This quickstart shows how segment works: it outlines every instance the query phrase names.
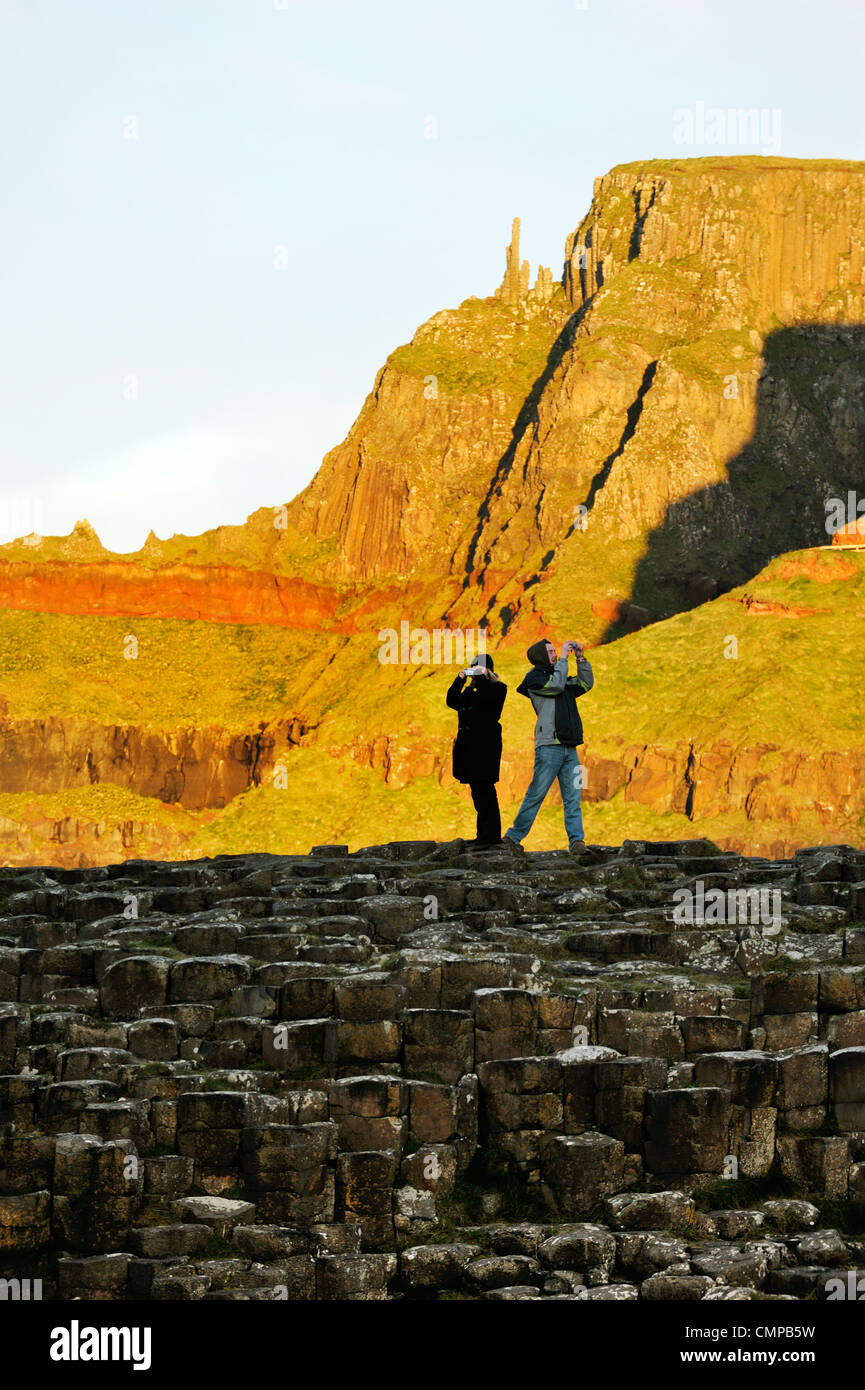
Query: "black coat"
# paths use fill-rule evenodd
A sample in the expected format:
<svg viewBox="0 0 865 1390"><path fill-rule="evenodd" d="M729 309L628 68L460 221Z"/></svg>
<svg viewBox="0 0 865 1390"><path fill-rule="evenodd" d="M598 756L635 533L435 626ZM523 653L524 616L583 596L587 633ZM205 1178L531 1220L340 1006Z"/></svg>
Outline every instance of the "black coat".
<svg viewBox="0 0 865 1390"><path fill-rule="evenodd" d="M457 736L453 746L453 776L460 782L496 782L499 777L502 746L502 735L499 720L508 689L503 682L483 677L472 678L468 683L463 676L456 676L447 693L446 704L458 712L459 719Z"/></svg>

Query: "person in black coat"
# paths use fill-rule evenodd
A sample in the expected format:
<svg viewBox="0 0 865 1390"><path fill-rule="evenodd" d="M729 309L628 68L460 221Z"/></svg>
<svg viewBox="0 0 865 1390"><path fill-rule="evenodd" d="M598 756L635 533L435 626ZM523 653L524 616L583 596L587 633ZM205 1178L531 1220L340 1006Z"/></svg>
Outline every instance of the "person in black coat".
<svg viewBox="0 0 865 1390"><path fill-rule="evenodd" d="M458 713L458 732L453 747L453 774L456 780L469 785L477 817L477 839L471 843L480 848L498 844L501 839L501 823L495 783L499 778L502 743L500 717L507 693L507 687L495 673L492 658L485 654L479 654L470 669L459 672L447 692L446 704Z"/></svg>

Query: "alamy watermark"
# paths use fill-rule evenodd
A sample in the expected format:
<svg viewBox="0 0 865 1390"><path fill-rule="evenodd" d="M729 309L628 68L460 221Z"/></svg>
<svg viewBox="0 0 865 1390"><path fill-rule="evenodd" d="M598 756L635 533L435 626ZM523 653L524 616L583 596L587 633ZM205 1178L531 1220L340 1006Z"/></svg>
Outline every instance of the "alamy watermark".
<svg viewBox="0 0 865 1390"><path fill-rule="evenodd" d="M832 535L846 527L856 527L857 532L865 538L865 497L858 499L855 490L849 490L845 499L834 497L825 499L826 518L825 529L827 534Z"/></svg>
<svg viewBox="0 0 865 1390"><path fill-rule="evenodd" d="M150 1327L111 1326L83 1326L74 1318L69 1327L59 1326L52 1329L49 1356L52 1361L116 1361L131 1362L134 1371L149 1369L151 1364L151 1348L152 1332Z"/></svg>
<svg viewBox="0 0 865 1390"><path fill-rule="evenodd" d="M689 145L706 145L759 147L763 155L778 155L781 147L781 108L724 108L705 105L704 101L696 101L694 108L676 108L673 112L673 139L676 144Z"/></svg>
<svg viewBox="0 0 865 1390"><path fill-rule="evenodd" d="M865 1301L865 1275L860 1276L861 1272L857 1270L847 1270L845 1279L839 1275L825 1281L824 1286L827 1301Z"/></svg>
<svg viewBox="0 0 865 1390"><path fill-rule="evenodd" d="M46 528L45 509L41 497L33 496L0 497L0 543L5 543L9 540L20 539L27 545L38 543Z"/></svg>
<svg viewBox="0 0 865 1390"><path fill-rule="evenodd" d="M697 880L694 889L680 888L673 893L674 903L673 920L676 925L713 924L758 924L779 930L782 923L780 890L766 888L730 889L710 888L707 892L703 880Z"/></svg>
<svg viewBox="0 0 865 1390"><path fill-rule="evenodd" d="M0 1278L0 1301L38 1301L42 1299L42 1281L39 1277L35 1279L25 1278Z"/></svg>
<svg viewBox="0 0 865 1390"><path fill-rule="evenodd" d="M457 630L412 628L406 619L400 622L399 632L391 627L378 631L378 661L383 664L450 665L470 666L476 656L486 654L486 629Z"/></svg>

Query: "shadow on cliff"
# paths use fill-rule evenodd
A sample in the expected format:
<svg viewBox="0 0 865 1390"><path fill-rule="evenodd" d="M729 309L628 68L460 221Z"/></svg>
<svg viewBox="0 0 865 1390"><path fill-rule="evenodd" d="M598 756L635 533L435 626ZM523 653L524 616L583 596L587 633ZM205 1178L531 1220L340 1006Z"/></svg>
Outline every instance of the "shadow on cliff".
<svg viewBox="0 0 865 1390"><path fill-rule="evenodd" d="M512 469L519 444L530 427L538 422L538 407L543 394L565 356L572 349L578 327L592 306L593 299L587 299L568 319L552 345L543 371L535 381L522 406L513 425L510 442L501 457L484 499L479 507L473 533L467 549L463 582L463 592L468 588L478 564L478 550L485 526L490 518L490 505L493 498L501 493L502 486ZM489 613L496 603L493 596L479 622L479 626L486 626ZM549 564L554 552L550 551L540 565L541 572ZM488 565L491 556L488 551L480 563ZM504 613L503 633L507 631L508 620Z"/></svg>
<svg viewBox="0 0 865 1390"><path fill-rule="evenodd" d="M671 503L661 524L650 534L627 601L618 605L600 641L608 643L644 624L694 607L752 579L773 557L786 551L829 544L827 500L834 497L846 500L850 490L865 497L865 326L813 324L777 330L765 338L763 370L758 384L754 433L744 447L727 464L727 478ZM606 462L589 499L589 510L636 423L630 419L621 445ZM640 408L648 380L641 388Z"/></svg>

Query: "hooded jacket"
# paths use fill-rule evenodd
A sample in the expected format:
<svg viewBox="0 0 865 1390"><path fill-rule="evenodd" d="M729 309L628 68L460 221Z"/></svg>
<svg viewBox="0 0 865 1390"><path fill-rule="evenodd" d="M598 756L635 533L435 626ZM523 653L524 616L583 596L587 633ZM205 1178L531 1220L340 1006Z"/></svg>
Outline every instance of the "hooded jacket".
<svg viewBox="0 0 865 1390"><path fill-rule="evenodd" d="M594 679L590 663L583 657L577 661L577 677L568 677L568 657L561 657L554 666L550 663L544 640L533 644L526 652L532 666L516 690L530 699L537 716L534 733L535 747L564 745L576 747L583 742L583 728L575 701L593 687Z"/></svg>

